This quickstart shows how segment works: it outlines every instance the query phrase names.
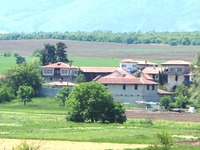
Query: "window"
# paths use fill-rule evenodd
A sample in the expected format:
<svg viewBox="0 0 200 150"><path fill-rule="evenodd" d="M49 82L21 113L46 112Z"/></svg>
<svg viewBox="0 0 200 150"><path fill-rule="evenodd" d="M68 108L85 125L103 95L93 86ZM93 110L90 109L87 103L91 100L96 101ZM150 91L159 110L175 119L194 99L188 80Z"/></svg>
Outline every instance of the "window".
<svg viewBox="0 0 200 150"><path fill-rule="evenodd" d="M135 85L135 90L137 90L138 89L138 85Z"/></svg>
<svg viewBox="0 0 200 150"><path fill-rule="evenodd" d="M178 75L175 75L175 81L178 81Z"/></svg>
<svg viewBox="0 0 200 150"><path fill-rule="evenodd" d="M124 83L123 88L124 91L126 89L126 85Z"/></svg>
<svg viewBox="0 0 200 150"><path fill-rule="evenodd" d="M149 85L147 85L147 90L149 90Z"/></svg>
<svg viewBox="0 0 200 150"><path fill-rule="evenodd" d="M122 64L123 69L125 67L127 66L124 64Z"/></svg>
<svg viewBox="0 0 200 150"><path fill-rule="evenodd" d="M76 70L74 70L74 75L77 76L78 75L78 71Z"/></svg>
<svg viewBox="0 0 200 150"><path fill-rule="evenodd" d="M53 70L51 69L44 69L43 72L44 75L53 75Z"/></svg>
<svg viewBox="0 0 200 150"><path fill-rule="evenodd" d="M153 86L152 84L152 90L156 89L155 88L154 84Z"/></svg>
<svg viewBox="0 0 200 150"><path fill-rule="evenodd" d="M180 73L182 70L182 68L177 68L177 69Z"/></svg>

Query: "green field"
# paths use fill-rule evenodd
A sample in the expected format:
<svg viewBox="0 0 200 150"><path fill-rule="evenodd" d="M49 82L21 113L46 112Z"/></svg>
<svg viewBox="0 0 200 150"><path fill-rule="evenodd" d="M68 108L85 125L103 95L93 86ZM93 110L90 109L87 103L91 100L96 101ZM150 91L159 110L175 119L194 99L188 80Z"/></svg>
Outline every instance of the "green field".
<svg viewBox="0 0 200 150"><path fill-rule="evenodd" d="M121 59L119 58L103 58L85 57L71 57L68 59L73 61L73 65L79 67L118 67ZM6 73L6 70L15 65L16 65L16 58L14 57L8 57L0 56L0 74L2 74ZM28 56L26 57L25 57L27 62L29 62L34 58ZM149 61L156 63L160 64L164 61L156 60Z"/></svg>
<svg viewBox="0 0 200 150"><path fill-rule="evenodd" d="M80 141L99 142L122 143L135 144L133 143L142 144L152 144L157 142L156 134L165 131L174 136L173 140L176 141L185 140L189 137L194 138L200 138L200 124L193 122L186 122L166 121L160 120L138 119L128 119L125 124L111 124L89 123L81 123L67 122L65 118L66 114L66 108L62 106L60 102L56 101L52 98L36 98L25 107L21 101L15 100L10 103L0 104L0 138L32 139L47 140L57 140Z"/></svg>

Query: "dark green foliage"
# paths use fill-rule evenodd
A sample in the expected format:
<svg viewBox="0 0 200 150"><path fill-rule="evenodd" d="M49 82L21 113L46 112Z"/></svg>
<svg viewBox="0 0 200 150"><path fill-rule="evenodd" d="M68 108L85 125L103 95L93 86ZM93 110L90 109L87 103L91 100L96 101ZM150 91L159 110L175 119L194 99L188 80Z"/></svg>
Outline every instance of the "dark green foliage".
<svg viewBox="0 0 200 150"><path fill-rule="evenodd" d="M31 86L27 86L23 85L24 86L20 86L17 92L17 97L23 101L24 105L28 104L27 103L28 101L29 103L34 95L34 91L32 87Z"/></svg>
<svg viewBox="0 0 200 150"><path fill-rule="evenodd" d="M16 59L16 64L21 64L25 62L26 62L25 58L21 56L17 56Z"/></svg>
<svg viewBox="0 0 200 150"><path fill-rule="evenodd" d="M6 52L2 55L5 57L10 57L11 56L11 52Z"/></svg>
<svg viewBox="0 0 200 150"><path fill-rule="evenodd" d="M191 96L189 92L189 88L183 85L179 85L181 86L177 86L175 90L176 96L174 97L175 101L175 106L177 107L186 108L187 105L190 104L190 100L189 102L190 96Z"/></svg>
<svg viewBox="0 0 200 150"><path fill-rule="evenodd" d="M66 86L62 87L59 91L60 92L56 95L55 99L58 100L62 101L63 105L65 105L65 101L66 101L68 96L70 93L69 88Z"/></svg>
<svg viewBox="0 0 200 150"><path fill-rule="evenodd" d="M145 33L139 32L119 33L106 32L100 31L95 31L91 32L66 32L62 33L54 32L44 32L32 33L24 34L26 33L20 34L16 33L4 34L0 34L0 40L8 40L29 39L50 39L71 40L84 41L103 42L113 42L117 43L138 44L150 44L154 43L161 44L166 44L174 46L179 45L200 45L200 41L199 36L200 32L149 32ZM63 60L62 57L61 60Z"/></svg>
<svg viewBox="0 0 200 150"><path fill-rule="evenodd" d="M15 97L13 92L12 89L6 86L1 86L0 89L0 103L8 101L10 101Z"/></svg>
<svg viewBox="0 0 200 150"><path fill-rule="evenodd" d="M115 122L122 123L126 121L126 118L124 114L125 112L120 103L115 103L111 93L109 93L106 87L99 83L93 82L84 82L86 83L82 83L77 86L75 86L71 94L70 94L66 103L68 111L67 118L67 120L78 122L100 122L104 123L106 122L113 123Z"/></svg>
<svg viewBox="0 0 200 150"><path fill-rule="evenodd" d="M76 77L75 82L75 83L79 83L86 82L86 79L84 75L82 74L80 74Z"/></svg>
<svg viewBox="0 0 200 150"><path fill-rule="evenodd" d="M16 94L19 87L24 85L26 86L30 86L34 89L35 95L35 96L38 95L39 92L38 92L43 83L43 79L41 75L41 68L38 67L38 66L33 63L23 63L21 64L13 67L8 70L6 74L7 76L7 77L5 81L8 86L12 88L15 94Z"/></svg>
<svg viewBox="0 0 200 150"><path fill-rule="evenodd" d="M66 48L67 50L67 47L64 43L60 42L56 44L56 49L57 61L60 62L68 62Z"/></svg>
<svg viewBox="0 0 200 150"><path fill-rule="evenodd" d="M195 60L193 64L192 65L192 71L195 76L194 77L192 85L189 92L190 92L191 96L190 99L193 103L196 106L200 107L200 91L199 93L200 89L200 52L198 52Z"/></svg>
<svg viewBox="0 0 200 150"><path fill-rule="evenodd" d="M165 85L163 84L167 83L168 78L167 75L162 72L162 74L159 70L159 84L161 85Z"/></svg>
<svg viewBox="0 0 200 150"><path fill-rule="evenodd" d="M165 109L169 109L170 104L172 101L171 102L171 97L169 96L164 96L162 97L160 103L162 107L163 105Z"/></svg>
<svg viewBox="0 0 200 150"><path fill-rule="evenodd" d="M67 46L64 43L60 42L56 44L56 48L54 45L46 44L44 46L45 48L39 51L40 53L41 54L36 54L38 53L36 50L35 54L39 55L41 63L43 64L41 65L48 65L49 63L62 62L69 62L67 58L67 55L66 50Z"/></svg>

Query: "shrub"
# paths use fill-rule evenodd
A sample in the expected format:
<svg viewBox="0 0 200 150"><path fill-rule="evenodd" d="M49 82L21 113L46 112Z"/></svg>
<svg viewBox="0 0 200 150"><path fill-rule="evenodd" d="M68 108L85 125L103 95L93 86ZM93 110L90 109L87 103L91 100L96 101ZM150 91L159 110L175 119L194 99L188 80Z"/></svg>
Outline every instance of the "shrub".
<svg viewBox="0 0 200 150"><path fill-rule="evenodd" d="M15 148L12 150L40 150L40 146L37 145L36 147L34 144L29 144L25 141L20 144Z"/></svg>
<svg viewBox="0 0 200 150"><path fill-rule="evenodd" d="M11 56L11 52L6 52L2 55L5 57L10 57Z"/></svg>

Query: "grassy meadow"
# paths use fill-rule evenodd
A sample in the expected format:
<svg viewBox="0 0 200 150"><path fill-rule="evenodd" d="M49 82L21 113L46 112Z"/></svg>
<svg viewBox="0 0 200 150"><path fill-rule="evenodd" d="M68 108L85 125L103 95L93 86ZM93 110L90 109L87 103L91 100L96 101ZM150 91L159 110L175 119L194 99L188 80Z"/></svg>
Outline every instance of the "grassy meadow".
<svg viewBox="0 0 200 150"><path fill-rule="evenodd" d="M32 102L28 103L25 107L22 102L18 100L15 100L9 103L0 104L0 138L22 139L55 140L81 141L96 142L124 143L131 144L152 144L158 141L156 137L157 134L165 131L172 135L174 141L187 140L188 138L193 139L200 138L200 124L193 122L187 122L165 121L161 120L141 119L128 119L126 123L122 124L111 124L89 123L79 123L69 122L65 120L66 114L66 108L62 106L60 102L52 98L34 98Z"/></svg>
<svg viewBox="0 0 200 150"><path fill-rule="evenodd" d="M71 57L68 59L73 61L73 65L79 67L118 67L121 59L119 58L106 58L84 57ZM12 56L10 57L8 57L0 56L0 74L3 74L7 72L5 71L11 67L16 65L16 58ZM28 62L33 61L31 60L35 57L25 56L26 61ZM160 64L164 61L155 60L149 61L156 63Z"/></svg>

